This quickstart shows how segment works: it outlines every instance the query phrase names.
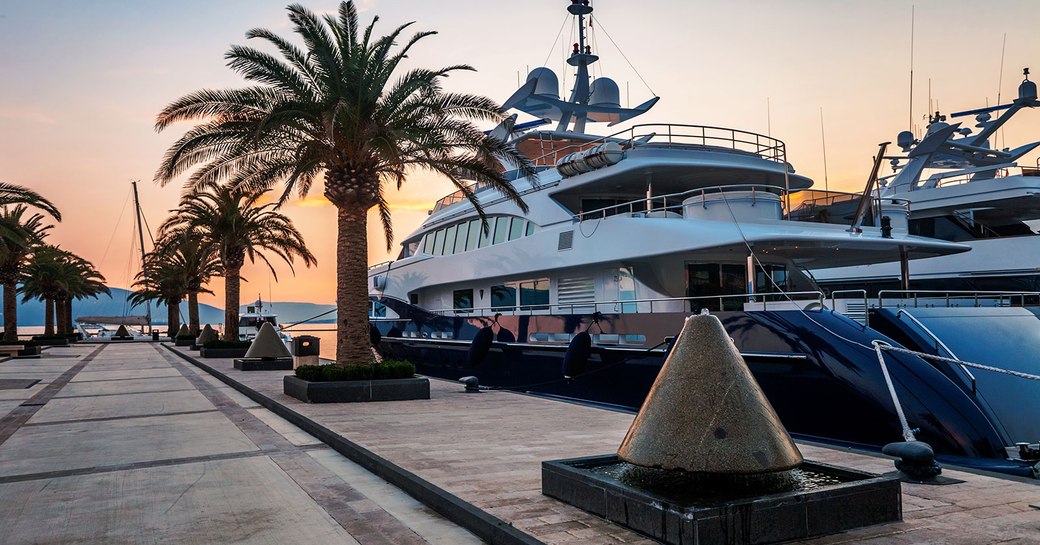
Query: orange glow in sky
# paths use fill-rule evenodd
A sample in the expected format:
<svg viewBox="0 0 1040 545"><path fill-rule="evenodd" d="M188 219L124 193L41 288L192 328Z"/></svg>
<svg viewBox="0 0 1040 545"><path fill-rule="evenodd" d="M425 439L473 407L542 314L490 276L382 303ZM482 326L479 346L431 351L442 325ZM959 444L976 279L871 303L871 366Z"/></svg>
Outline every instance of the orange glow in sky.
<svg viewBox="0 0 1040 545"><path fill-rule="evenodd" d="M823 189L862 190L877 144L912 126L922 131L929 103L947 113L1008 101L1015 96L1023 67L1032 66L1040 78L1040 34L1036 30L1036 0L934 0L914 2L915 22L913 118L909 111L911 1L839 2L822 0L695 2L684 0L598 1L595 6L598 62L593 75L607 75L619 82L623 101L635 105L657 95L662 98L650 113L618 127L591 126L591 132L612 133L636 123L680 123L729 127L772 135L786 142L790 162ZM177 204L182 187L177 182L161 188L150 181L166 148L190 126L180 123L159 134L152 129L156 113L168 102L197 89L239 87L244 81L224 65L223 55L231 44L246 44L245 31L262 26L290 37L284 0L247 0L155 2L52 0L0 3L0 180L33 188L55 202L66 217L48 239L94 262L113 286L126 287L137 270L139 255L132 252L132 207L128 202L131 180L140 180L142 208L153 230ZM571 25L565 22L567 0L532 0L528 2L367 0L360 2L364 24L378 13L383 34L404 22L416 21L415 29L439 31L413 49L407 67L440 67L465 62L479 71L451 76L445 87L506 100L529 70L544 64L560 74ZM317 183L308 197L284 206L319 260L316 268L278 266L276 282L263 266L246 266L243 303L256 293L282 301L335 302L335 214ZM419 225L436 199L452 191L449 182L421 172L389 197L398 242ZM1040 111L1024 111L1008 124L996 145L1016 147L1040 138ZM370 215L369 264L393 258L398 249L387 252L377 217ZM203 301L221 307L223 282L217 278ZM336 2L301 0L314 11L333 11ZM638 70L638 75L612 46L608 33ZM826 177L821 136L821 107L826 136ZM550 48L561 25L563 34L555 48ZM1030 166L1038 160L1036 152L1023 161ZM1001 74L1001 49L1007 39Z"/></svg>

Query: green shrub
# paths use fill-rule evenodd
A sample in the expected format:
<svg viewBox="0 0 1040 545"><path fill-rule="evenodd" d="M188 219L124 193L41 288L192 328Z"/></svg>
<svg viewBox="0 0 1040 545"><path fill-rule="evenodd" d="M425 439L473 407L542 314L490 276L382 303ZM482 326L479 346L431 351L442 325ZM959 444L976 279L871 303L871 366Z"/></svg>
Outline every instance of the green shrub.
<svg viewBox="0 0 1040 545"><path fill-rule="evenodd" d="M312 382L345 381L380 380L392 379L409 378L415 374L415 366L408 361L398 360L386 360L382 363L371 365L350 365L346 366L334 365L301 366L295 370L295 377Z"/></svg>
<svg viewBox="0 0 1040 545"><path fill-rule="evenodd" d="M0 341L0 345L29 345L27 344L31 341L24 341L18 340L20 341Z"/></svg>
<svg viewBox="0 0 1040 545"><path fill-rule="evenodd" d="M64 335L35 335L32 337L32 341L63 341L68 339L68 336Z"/></svg>
<svg viewBox="0 0 1040 545"><path fill-rule="evenodd" d="M295 369L295 376L300 379L313 382L320 381L323 373L323 368L327 366L315 365L302 365Z"/></svg>
<svg viewBox="0 0 1040 545"><path fill-rule="evenodd" d="M210 349L229 348L248 348L252 341L234 341L214 340L205 343L203 346Z"/></svg>

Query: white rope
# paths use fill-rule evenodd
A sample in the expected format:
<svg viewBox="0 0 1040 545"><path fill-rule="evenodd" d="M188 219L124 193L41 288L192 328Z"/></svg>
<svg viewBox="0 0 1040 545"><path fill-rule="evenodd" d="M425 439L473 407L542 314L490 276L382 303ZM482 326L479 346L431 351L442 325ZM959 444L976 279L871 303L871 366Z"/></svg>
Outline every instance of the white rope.
<svg viewBox="0 0 1040 545"><path fill-rule="evenodd" d="M1040 375L1038 375L1011 370L950 358L914 351L908 349L895 347L882 341L873 341L873 344L881 350L886 350L914 355L922 358L936 360L964 366L1013 376L1026 379L1035 380L1040 380Z"/></svg>
<svg viewBox="0 0 1040 545"><path fill-rule="evenodd" d="M908 442L917 440L914 434L910 428L902 408L887 368L887 364L885 363L882 345L891 346L879 341L872 341L873 345L889 392L896 410L901 427L904 440Z"/></svg>

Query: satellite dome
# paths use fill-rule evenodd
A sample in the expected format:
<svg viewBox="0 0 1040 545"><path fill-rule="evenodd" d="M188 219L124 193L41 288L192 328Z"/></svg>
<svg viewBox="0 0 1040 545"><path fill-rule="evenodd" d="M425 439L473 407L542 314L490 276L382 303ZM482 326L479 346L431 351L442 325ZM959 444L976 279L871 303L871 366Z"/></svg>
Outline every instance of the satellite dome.
<svg viewBox="0 0 1040 545"><path fill-rule="evenodd" d="M533 94L556 98L559 99L559 80L555 73L550 69L546 67L539 67L531 71L527 77L527 81L538 80Z"/></svg>
<svg viewBox="0 0 1040 545"><path fill-rule="evenodd" d="M909 150L915 142L915 139L913 133L909 131L901 131L897 136L897 144L904 152Z"/></svg>
<svg viewBox="0 0 1040 545"><path fill-rule="evenodd" d="M591 94L589 104L595 106L599 106L620 107L620 95L618 86L611 78L601 77L594 80L591 84Z"/></svg>

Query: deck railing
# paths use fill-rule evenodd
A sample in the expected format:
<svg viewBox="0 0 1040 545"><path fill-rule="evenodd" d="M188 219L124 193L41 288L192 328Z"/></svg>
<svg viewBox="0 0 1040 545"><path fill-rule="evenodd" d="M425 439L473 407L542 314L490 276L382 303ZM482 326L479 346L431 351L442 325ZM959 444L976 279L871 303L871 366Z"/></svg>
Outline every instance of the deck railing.
<svg viewBox="0 0 1040 545"><path fill-rule="evenodd" d="M593 210L579 212L576 216L579 221L603 218L621 213L641 213L650 215L656 213L679 212L681 215L684 199L698 195L703 196L731 192L743 192L751 194L751 198L755 199L757 195L780 195L784 194L784 188L765 184L734 184L707 187L689 190L682 192L637 199L623 203Z"/></svg>

